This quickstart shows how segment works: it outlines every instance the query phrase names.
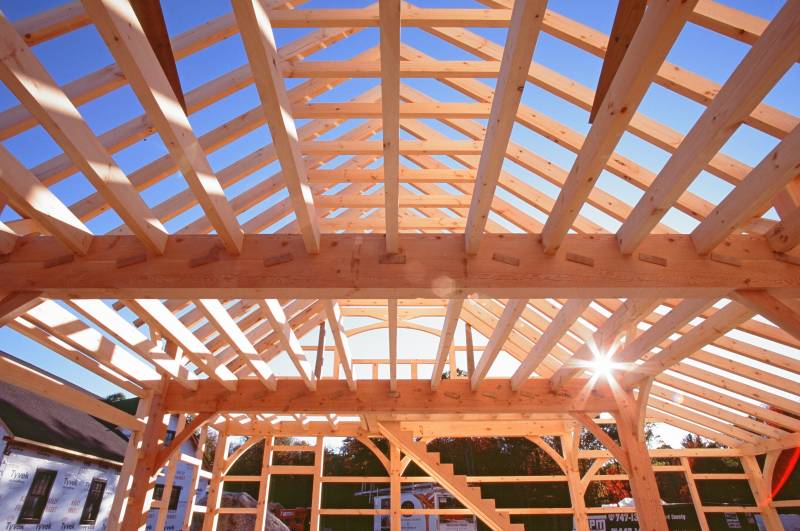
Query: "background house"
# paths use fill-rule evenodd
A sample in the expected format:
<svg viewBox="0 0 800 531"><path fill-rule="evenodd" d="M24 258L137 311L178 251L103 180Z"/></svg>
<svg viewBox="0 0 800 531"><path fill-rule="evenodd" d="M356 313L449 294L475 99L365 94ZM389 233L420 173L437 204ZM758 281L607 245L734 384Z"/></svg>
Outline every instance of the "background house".
<svg viewBox="0 0 800 531"><path fill-rule="evenodd" d="M0 381L0 526L4 529L77 529L81 526L90 526L94 529L105 529L127 443L128 433L93 417L36 394ZM186 466L181 463L177 468L171 496L164 497L170 505L165 529L181 529L187 499L185 483L191 478ZM153 508L148 516L148 530L153 528L158 510ZM136 400L128 400L117 403L124 409L136 408ZM194 454L194 441L190 439L182 451ZM170 429L174 430L177 419L171 419ZM162 488L156 488L156 497L161 497Z"/></svg>

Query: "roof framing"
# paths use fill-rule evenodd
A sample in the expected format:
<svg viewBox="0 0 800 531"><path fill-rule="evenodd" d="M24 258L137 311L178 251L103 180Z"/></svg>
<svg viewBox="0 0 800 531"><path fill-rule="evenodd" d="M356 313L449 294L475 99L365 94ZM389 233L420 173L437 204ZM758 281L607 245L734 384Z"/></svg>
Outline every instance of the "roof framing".
<svg viewBox="0 0 800 531"><path fill-rule="evenodd" d="M0 200L21 216L0 222L0 322L138 396L157 395L166 382L163 407L280 425L279 415L293 415L289 425L318 429L310 416L323 415L328 428L349 431L348 414L390 422L440 418L462 423L573 411L586 424L594 413L616 411L632 387L645 393L633 431L645 415L752 453L789 445L799 431L800 265L799 118L763 100L800 56L800 0L789 0L771 22L710 1L650 2L626 52L607 51L608 36L546 8L544 1L486 1L487 9L432 9L386 0L361 9L302 9L300 2L233 0L233 12L170 39L177 62L231 37L242 38L248 63L177 95L132 9L108 0L87 0L16 22L0 19L5 55L0 76L21 103L0 113L0 141L42 125L64 152L28 169L11 149L0 148ZM728 81L721 85L664 60L688 21L752 47ZM116 63L58 87L31 48L91 23L101 35ZM604 94L530 59L541 32L614 64ZM636 110L653 83L705 107L686 135ZM145 113L97 136L77 108L128 85ZM593 125L585 136L522 98L528 83L587 112L597 100ZM254 84L261 103L199 135L189 118ZM744 123L778 143L754 168L719 149ZM168 153L125 174L111 157L157 133ZM465 61L442 60L401 40L401 28L416 28L475 57ZM379 28L378 45L332 61L317 61L313 54L369 27ZM620 153L617 143L626 132L664 151L669 160L659 173ZM212 155L266 125L271 137L224 168L212 169ZM517 129L536 134L577 156L570 168L562 167L513 134ZM147 206L140 193L179 171L190 186ZM96 190L70 204L56 186L79 170ZM733 187L718 202L689 186L702 170ZM438 336L436 351L403 356L405 329ZM387 356L357 351L353 336L387 328ZM603 170L644 193L637 204L596 184ZM375 81L350 101L329 101L328 91L358 77ZM591 377L596 351L611 355L619 388ZM429 77L457 92L465 101L441 101L409 80ZM663 215L671 207L699 222L691 234L680 234ZM304 349L303 338L321 325L331 329L334 345ZM306 27L312 31L278 49L273 29ZM508 28L504 47L469 30L474 27ZM110 208L124 223L103 232L88 230ZM277 160L281 170L246 187L235 186ZM44 390L42 374L22 377L33 388ZM467 353L467 378L459 377L461 353ZM502 378L493 373L509 362L514 367ZM288 359L294 372L279 371L281 357ZM487 345L473 344L472 332L488 339ZM80 406L81 397L70 393L64 400ZM303 78L287 90L285 78ZM497 79L495 89L478 78ZM186 216L198 204L202 214Z"/></svg>

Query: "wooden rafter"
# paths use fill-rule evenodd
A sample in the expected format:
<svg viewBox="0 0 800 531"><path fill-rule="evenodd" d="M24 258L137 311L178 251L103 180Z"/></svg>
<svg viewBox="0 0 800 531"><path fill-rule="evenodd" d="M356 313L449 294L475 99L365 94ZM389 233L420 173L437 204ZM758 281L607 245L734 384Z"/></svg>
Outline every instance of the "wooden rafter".
<svg viewBox="0 0 800 531"><path fill-rule="evenodd" d="M504 161L504 155L510 139L512 129L525 85L528 70L544 15L546 0L522 0L515 2L494 96L480 159L465 232L465 241L466 249L469 254L476 254L488 217L498 180Z"/></svg>
<svg viewBox="0 0 800 531"><path fill-rule="evenodd" d="M644 16L629 47L630 53L626 53L604 99L605 103L598 112L581 150L560 193L554 208L542 232L542 245L549 255L558 249L589 193L594 186L602 168L643 98L652 80L678 36L697 1L690 0L679 4L663 1L651 3Z"/></svg>
<svg viewBox="0 0 800 531"><path fill-rule="evenodd" d="M602 104L609 87L618 70L623 58L629 47L645 11L647 4L645 0L619 0L616 13L595 94L588 123L592 123Z"/></svg>
<svg viewBox="0 0 800 531"><path fill-rule="evenodd" d="M314 201L308 183L305 163L302 159L295 123L289 112L290 104L283 80L277 69L278 52L269 16L264 10L262 4L256 0L235 0L233 4L234 10L259 94L275 148L306 246L308 252L316 254L319 250L319 228Z"/></svg>
<svg viewBox="0 0 800 531"><path fill-rule="evenodd" d="M800 1L789 0L764 33L742 61L686 136L678 149L664 166L656 179L617 232L622 252L627 254L632 253L657 222L662 218L707 162L736 131L736 126L741 123L795 62L800 54ZM797 141L790 137L789 143ZM780 175L780 167L775 172ZM790 167L796 165L789 162Z"/></svg>
<svg viewBox="0 0 800 531"><path fill-rule="evenodd" d="M211 221L228 251L236 255L240 251L243 234L219 183L167 78L158 61L130 4L114 2L110 0L84 0L83 4L106 44L128 80L150 119L176 162L205 213Z"/></svg>

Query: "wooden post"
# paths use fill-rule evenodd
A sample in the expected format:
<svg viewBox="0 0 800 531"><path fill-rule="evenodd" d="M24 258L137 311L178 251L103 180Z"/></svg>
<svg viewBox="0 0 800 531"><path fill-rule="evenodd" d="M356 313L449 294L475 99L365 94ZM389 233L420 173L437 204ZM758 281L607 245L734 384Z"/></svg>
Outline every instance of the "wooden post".
<svg viewBox="0 0 800 531"><path fill-rule="evenodd" d="M614 414L617 424L622 449L627 456L629 481L639 520L639 526L642 531L668 531L668 528L651 459L644 439L644 435L639 428L638 412L640 411L631 391L624 391L610 378L619 408Z"/></svg>
<svg viewBox="0 0 800 531"><path fill-rule="evenodd" d="M585 489L582 485L581 480L578 457L581 430L580 425L574 424L572 428L565 433L561 438L564 455L565 470L574 516L576 531L589 531L589 525L588 516L585 503Z"/></svg>
<svg viewBox="0 0 800 531"><path fill-rule="evenodd" d="M165 479L156 523L155 527L156 531L163 531L168 514L172 488L177 467L177 465L180 461L181 449L178 447L168 461L166 468ZM179 414L177 420L175 432L177 434L181 432L184 428L186 423L186 416L183 414Z"/></svg>
<svg viewBox="0 0 800 531"><path fill-rule="evenodd" d="M400 512L401 504L401 469L400 448L396 445L390 442L390 505L391 523L390 527L391 531L401 531L401 516Z"/></svg>
<svg viewBox="0 0 800 531"><path fill-rule="evenodd" d="M471 324L465 323L466 354L467 372L470 379L475 370L474 353L473 340L472 329Z"/></svg>
<svg viewBox="0 0 800 531"><path fill-rule="evenodd" d="M314 450L315 458L311 503L310 531L318 531L320 524L320 511L321 489L322 484L321 479L323 473L324 451L324 437L320 436L317 438Z"/></svg>
<svg viewBox="0 0 800 531"><path fill-rule="evenodd" d="M697 516L701 531L710 531L707 519L699 493L695 481L694 475L691 469L690 460L686 457L681 457L681 465L683 466L688 487Z"/></svg>
<svg viewBox="0 0 800 531"><path fill-rule="evenodd" d="M125 513L130 496L134 473L136 469L139 450L142 442L143 435L143 431L133 431L130 436L124 458L123 464L117 484L114 497L107 521L107 529L110 531L118 531L122 522L122 517ZM139 401L136 416L140 419L147 416L152 403L152 394L148 394Z"/></svg>
<svg viewBox="0 0 800 531"><path fill-rule="evenodd" d="M204 520L203 531L213 531L216 529L219 515L218 512L222 496L223 486L223 479L227 457L228 459L229 440L227 432L227 425L219 433L212 471L212 475L209 487L207 505Z"/></svg>
<svg viewBox="0 0 800 531"><path fill-rule="evenodd" d="M202 473L202 468L203 458L207 441L208 429L208 423L202 427L198 442L195 457L196 461L193 470L192 477L189 483L189 491L187 497L187 503L184 514L184 519L182 529L190 529L196 503L196 495Z"/></svg>
<svg viewBox="0 0 800 531"><path fill-rule="evenodd" d="M154 464L155 458L162 445L166 431L162 406L162 395L158 393L153 395L147 408L146 418L141 419L147 422L141 437L136 454L134 467L130 481L130 488L128 492L128 499L119 529L123 531L133 531L144 530L146 521L146 514L151 502L155 483L155 475Z"/></svg>
<svg viewBox="0 0 800 531"><path fill-rule="evenodd" d="M255 530L263 530L267 520L270 481L270 471L274 438L268 435L264 440L264 446L259 485L259 491L256 516Z"/></svg>
<svg viewBox="0 0 800 531"><path fill-rule="evenodd" d="M773 503L770 486L765 480L755 456L748 455L740 457L740 460L760 513L766 527L767 531L785 531L778 513Z"/></svg>

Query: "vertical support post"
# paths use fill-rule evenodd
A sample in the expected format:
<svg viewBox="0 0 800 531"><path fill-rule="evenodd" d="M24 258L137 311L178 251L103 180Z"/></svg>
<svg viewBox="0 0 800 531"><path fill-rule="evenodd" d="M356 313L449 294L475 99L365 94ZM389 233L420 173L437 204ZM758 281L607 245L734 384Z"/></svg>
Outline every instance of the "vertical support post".
<svg viewBox="0 0 800 531"><path fill-rule="evenodd" d="M169 509L169 505L171 500L171 493L177 466L180 461L181 449L177 448L173 455L168 460L166 467L165 479L155 529L157 531L164 531ZM175 434L181 433L185 426L186 422L186 415L178 413ZM168 421L167 426L171 421L171 414Z"/></svg>
<svg viewBox="0 0 800 531"><path fill-rule="evenodd" d="M187 497L187 501L182 529L190 529L196 503L197 491L202 473L202 468L203 458L207 441L208 431L208 426L207 424L202 427L198 441L195 457L196 461L193 470L192 476L189 483L189 491Z"/></svg>
<svg viewBox="0 0 800 531"><path fill-rule="evenodd" d="M622 449L627 456L629 482L636 505L639 522L639 526L642 531L668 531L666 517L662 506L655 474L643 434L639 428L639 407L631 391L623 391L611 377L610 381L618 406L618 411L614 412Z"/></svg>
<svg viewBox="0 0 800 531"><path fill-rule="evenodd" d="M140 531L145 529L146 515L151 503L155 482L155 476L157 472L154 468L154 459L163 443L166 430L162 405L162 393L155 393L152 398L147 409L146 422L136 454L135 465L130 482L130 488L128 492L128 499L119 529L123 531Z"/></svg>
<svg viewBox="0 0 800 531"><path fill-rule="evenodd" d="M401 531L401 515L400 511L401 505L401 467L400 450L397 445L390 443L390 513L391 523L390 527L391 531Z"/></svg>
<svg viewBox="0 0 800 531"><path fill-rule="evenodd" d="M768 531L784 531L780 517L773 503L770 486L767 484L756 459L754 455L740 456L740 460L757 505L767 530Z"/></svg>
<svg viewBox="0 0 800 531"><path fill-rule="evenodd" d="M707 518L703 506L695 481L694 475L691 469L689 458L685 457L681 457L681 464L683 468L695 511L696 512L701 531L710 531Z"/></svg>
<svg viewBox="0 0 800 531"><path fill-rule="evenodd" d="M223 479L226 463L229 456L229 438L227 432L227 426L224 426L219 433L212 471L212 476L210 481L206 511L204 519L203 531L212 531L216 530L219 516L218 512L222 496L223 486Z"/></svg>
<svg viewBox="0 0 800 531"><path fill-rule="evenodd" d="M323 474L324 450L324 437L318 436L316 442L314 451L315 455L314 473L313 478L311 504L311 510L310 531L319 531L320 525L320 509L321 491L322 483L321 478Z"/></svg>
<svg viewBox="0 0 800 531"><path fill-rule="evenodd" d="M574 523L576 531L589 531L589 525L588 516L585 503L585 489L581 482L578 455L581 431L580 425L574 424L561 438L564 455L565 469L573 512L575 522Z"/></svg>
<svg viewBox="0 0 800 531"><path fill-rule="evenodd" d="M118 531L122 521L122 517L125 513L130 496L134 473L137 469L139 449L142 443L143 431L134 431L130 435L122 467L120 473L114 497L107 521L107 530L112 531ZM136 415L140 419L147 417L152 403L153 395L151 393L139 400Z"/></svg>
<svg viewBox="0 0 800 531"><path fill-rule="evenodd" d="M465 322L466 355L467 371L469 377L471 378L473 374L475 369L474 356L474 351L472 329L471 325Z"/></svg>
<svg viewBox="0 0 800 531"><path fill-rule="evenodd" d="M274 438L270 436L266 436L264 440L264 446L260 476L256 518L254 530L264 530L267 520L270 480L271 463Z"/></svg>

